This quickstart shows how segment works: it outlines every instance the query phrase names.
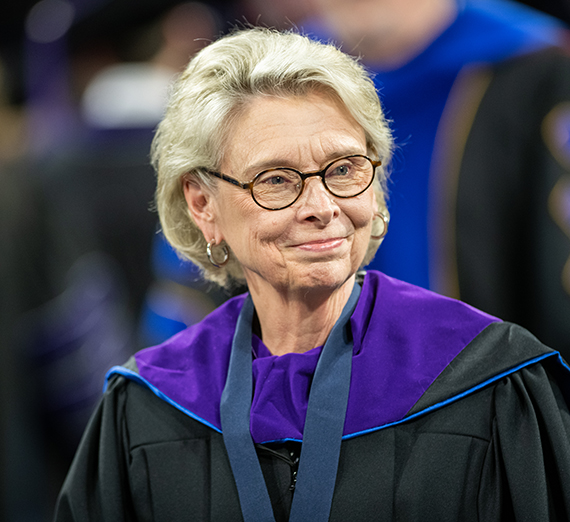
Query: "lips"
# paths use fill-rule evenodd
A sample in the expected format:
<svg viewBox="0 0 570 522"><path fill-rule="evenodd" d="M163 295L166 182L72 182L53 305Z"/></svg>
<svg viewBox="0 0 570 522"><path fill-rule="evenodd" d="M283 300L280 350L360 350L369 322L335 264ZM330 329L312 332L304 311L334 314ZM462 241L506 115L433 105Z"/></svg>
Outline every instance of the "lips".
<svg viewBox="0 0 570 522"><path fill-rule="evenodd" d="M304 242L293 245L294 247L310 251L321 251L333 249L338 247L342 245L346 238L342 237L336 237L334 238L322 239L311 241Z"/></svg>

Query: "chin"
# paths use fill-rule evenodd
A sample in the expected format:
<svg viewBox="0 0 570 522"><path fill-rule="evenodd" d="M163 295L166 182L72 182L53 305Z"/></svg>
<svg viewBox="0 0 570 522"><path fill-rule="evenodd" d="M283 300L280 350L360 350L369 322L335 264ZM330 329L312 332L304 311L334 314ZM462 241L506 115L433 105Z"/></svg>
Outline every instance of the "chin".
<svg viewBox="0 0 570 522"><path fill-rule="evenodd" d="M333 291L341 286L354 275L357 270L352 267L345 264L339 264L337 260L336 262L319 262L313 263L309 266L308 270L304 273L292 278L296 286L304 287L308 290L313 289L320 289Z"/></svg>

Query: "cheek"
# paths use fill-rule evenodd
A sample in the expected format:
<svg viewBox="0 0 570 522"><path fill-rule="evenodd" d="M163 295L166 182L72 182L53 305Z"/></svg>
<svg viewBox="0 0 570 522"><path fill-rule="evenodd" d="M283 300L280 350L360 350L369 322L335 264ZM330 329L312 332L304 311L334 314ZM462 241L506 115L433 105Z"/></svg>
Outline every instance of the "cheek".
<svg viewBox="0 0 570 522"><path fill-rule="evenodd" d="M217 205L217 222L228 243L234 238L240 236L239 232L242 231L242 235L247 235L249 226L248 223L252 214L256 210L252 206L251 198L246 194L238 191L231 186L227 187L224 185L220 191L216 201ZM233 191L228 190L233 188Z"/></svg>
<svg viewBox="0 0 570 522"><path fill-rule="evenodd" d="M362 231L365 229L370 230L377 210L375 202L375 196L366 194L348 201L350 205L345 211L350 220L351 220L356 231Z"/></svg>
<svg viewBox="0 0 570 522"><path fill-rule="evenodd" d="M373 220L375 216L373 211L366 209L359 213L355 217L354 222L357 229L367 230L371 230Z"/></svg>
<svg viewBox="0 0 570 522"><path fill-rule="evenodd" d="M269 212L265 215L258 215L257 219L253 219L250 224L249 238L251 248L267 253L271 250L278 251L282 242L285 242L288 236L288 227L287 220L283 219L283 216L276 215L277 213Z"/></svg>
<svg viewBox="0 0 570 522"><path fill-rule="evenodd" d="M262 254L268 247L275 248L278 241L286 235L287 227L285 220L275 212L270 212L259 207L251 201L236 198L234 201L228 202L227 211L222 210L221 228L226 241L238 256L244 258L251 254Z"/></svg>
<svg viewBox="0 0 570 522"><path fill-rule="evenodd" d="M353 243L351 257L356 264L360 264L364 258L368 249L372 227L376 209L371 200L367 198L366 203L353 207L352 212L348 213L348 216L351 221L354 228L354 241Z"/></svg>

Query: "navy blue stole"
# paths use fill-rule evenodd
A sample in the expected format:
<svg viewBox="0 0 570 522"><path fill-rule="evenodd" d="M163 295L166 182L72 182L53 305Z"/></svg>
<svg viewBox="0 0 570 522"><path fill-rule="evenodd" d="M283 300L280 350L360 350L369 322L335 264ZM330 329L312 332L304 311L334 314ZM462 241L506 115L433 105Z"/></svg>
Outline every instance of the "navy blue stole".
<svg viewBox="0 0 570 522"><path fill-rule="evenodd" d="M356 306L362 288L355 282L351 295L324 346L318 361L310 391L298 471L290 518L290 522L324 522L328 520L334 491L349 392L353 350L353 342L349 324L350 318ZM250 412L252 400L252 326L254 307L249 295L239 316L233 341L226 383L221 397L220 410L223 438L238 491L241 509L245 522L274 522L273 511L265 482L250 432Z"/></svg>

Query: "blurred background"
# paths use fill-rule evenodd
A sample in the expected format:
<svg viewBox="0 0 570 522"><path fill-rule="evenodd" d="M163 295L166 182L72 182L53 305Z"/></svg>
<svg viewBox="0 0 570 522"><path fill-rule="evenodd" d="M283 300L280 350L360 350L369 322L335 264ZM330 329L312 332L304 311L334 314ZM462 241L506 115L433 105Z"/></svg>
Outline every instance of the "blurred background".
<svg viewBox="0 0 570 522"><path fill-rule="evenodd" d="M139 348L158 343L185 326L197 321L231 295L201 283L196 268L179 260L160 236L152 206L154 175L148 160L152 132L161 117L171 81L197 50L233 28L247 23L286 28L311 24L320 15L312 0L216 0L197 2L162 0L3 0L0 5L0 437L0 521L50 521L55 499L86 423L100 395L106 370L123 362ZM529 0L525 3L566 23L570 22L570 0Z"/></svg>

